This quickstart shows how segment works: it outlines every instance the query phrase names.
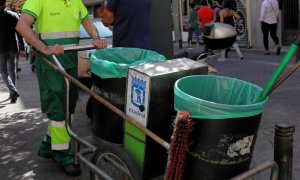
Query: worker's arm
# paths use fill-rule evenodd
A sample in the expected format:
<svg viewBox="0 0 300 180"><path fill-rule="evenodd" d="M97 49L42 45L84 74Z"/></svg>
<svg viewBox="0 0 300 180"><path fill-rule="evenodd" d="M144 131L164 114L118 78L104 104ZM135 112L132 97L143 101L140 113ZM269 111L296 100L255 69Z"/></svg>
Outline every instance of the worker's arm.
<svg viewBox="0 0 300 180"><path fill-rule="evenodd" d="M224 23L224 11L222 9L220 12L220 23Z"/></svg>
<svg viewBox="0 0 300 180"><path fill-rule="evenodd" d="M102 22L106 27L111 26L113 25L114 21L114 15L113 11L109 10L110 9L105 9L102 16L101 15L102 21Z"/></svg>
<svg viewBox="0 0 300 180"><path fill-rule="evenodd" d="M26 54L25 49L24 40L23 38L18 31L15 31L17 36L18 42L19 56L24 57L25 57ZM16 25L19 19L19 14L18 16L16 12L15 16L15 20L14 18L15 22L14 22Z"/></svg>
<svg viewBox="0 0 300 180"><path fill-rule="evenodd" d="M113 26L115 13L118 3L118 0L108 0L106 6L106 7L103 13L102 20L103 24L106 26Z"/></svg>
<svg viewBox="0 0 300 180"><path fill-rule="evenodd" d="M89 18L82 22L82 25L85 29L89 35L93 40L93 45L98 49L102 49L107 47L107 43L103 41L100 40L100 37L97 30L91 20Z"/></svg>
<svg viewBox="0 0 300 180"><path fill-rule="evenodd" d="M23 37L25 40L39 51L47 55L51 55L53 54L58 56L64 53L64 48L60 45L57 44L53 46L48 46L46 45L40 40L38 38L34 33L31 27L32 27L33 23L34 23L35 19L34 17L26 13L22 13L20 18L17 24L16 29Z"/></svg>
<svg viewBox="0 0 300 180"><path fill-rule="evenodd" d="M237 11L231 10L230 10L233 17L235 18L236 22L239 22L240 18L241 20L240 16L235 12Z"/></svg>
<svg viewBox="0 0 300 180"><path fill-rule="evenodd" d="M214 12L213 16L213 20L210 22L212 23L216 21L216 14Z"/></svg>

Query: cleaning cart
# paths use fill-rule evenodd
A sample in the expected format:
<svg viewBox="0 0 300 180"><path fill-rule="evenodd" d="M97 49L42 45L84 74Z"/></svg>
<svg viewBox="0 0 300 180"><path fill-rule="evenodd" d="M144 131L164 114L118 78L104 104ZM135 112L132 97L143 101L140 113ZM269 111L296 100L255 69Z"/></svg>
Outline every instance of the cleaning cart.
<svg viewBox="0 0 300 180"><path fill-rule="evenodd" d="M164 74L168 69L172 73L178 74L179 81L176 86L186 95L184 99L191 105L190 100L197 101L200 99L206 106L200 106L208 108L208 110L214 110L216 106L218 106L219 102L216 94L212 95L213 99L208 99L197 94L198 88L185 89L190 83L185 84L185 79L189 77L180 76L179 73L185 69L179 70L175 68L170 68L158 66L151 70L151 65L142 65L141 67L137 66L130 71L131 81L130 79L131 84L127 83L127 97L131 97L127 99L126 112L132 112L127 115L122 111L115 107L106 100L88 88L84 86L65 72L54 55L53 58L58 67L54 65L50 62L36 54L40 59L44 61L56 71L65 77L67 91L66 102L69 102L68 90L70 81L78 86L83 90L91 95L95 99L103 104L123 119L130 123L129 127L125 128L125 135L124 148L109 142L102 143L103 147L96 147L74 133L70 127L71 121L68 109L68 103L66 103L66 122L68 131L70 135L77 143L75 163L79 163L78 159L87 166L91 170L92 178L97 179L113 179L109 173L113 175L120 173L120 177L127 179L147 179L142 172L149 173L151 178L156 176L158 174L151 175L151 170L148 169L148 161L151 162L152 158L149 159L148 154L153 157L154 161L159 163L164 161L165 159L156 158L154 153L152 154L147 153L148 146L151 146L152 141L163 147L162 149L165 154L173 147L168 142L156 134L167 129L159 129L155 123L151 126L151 121L155 122L156 118L152 119L148 119L155 114L156 110L163 108L160 103L159 92L148 94L148 98L146 98L146 81L150 82L154 84L148 87L148 91L152 86L166 84L167 88L169 81L161 81L165 74ZM283 62L280 67L272 76L271 80L263 91L259 88L253 88L256 89L255 98L249 98L251 103L248 105L264 103L268 95L274 86L288 61L295 53L300 42L300 38L297 38L295 43L285 57ZM224 89L230 89L232 80L227 81L225 77L225 81L221 80L220 83L207 83L209 84L213 84ZM190 110L192 118L195 118L195 114L201 118L198 113L199 109L191 109L188 107L183 106L185 109L174 107L178 110ZM197 170L198 165L192 165L197 163L197 158L195 163L189 163L189 159L184 169L189 168ZM233 104L229 103L229 106L243 106L244 101L236 101L238 102ZM250 114L249 117L256 116L260 116L262 109L258 109L254 114ZM94 163L90 162L85 156L93 153ZM141 148L141 151L137 151L137 154L130 150L130 147ZM229 144L232 150L234 150L234 147L239 144L238 141ZM239 155L236 151L231 151L231 156L234 158L239 156ZM185 174L184 177L190 177L195 179L200 178L192 173L191 177ZM114 168L112 171L111 167L108 172L104 165L109 165ZM197 143L191 146L197 151L189 151L198 153L197 150ZM85 149L79 150L79 144L84 145ZM215 119L231 118L225 115ZM245 88L243 85L240 93L243 94ZM220 107L227 108L221 104L224 104L222 99ZM209 124L212 118L211 117L206 120ZM240 116L236 118L247 118L247 116ZM129 153L135 154L137 157L130 156ZM161 73L154 73L154 70L161 71ZM173 122L168 117L165 121ZM247 141L248 139L249 143L251 138L241 139ZM205 159L213 164L211 159ZM213 108L209 108L211 104L214 104ZM141 117L140 121L135 116ZM164 115L157 113L156 115L157 116ZM156 162L153 166L159 166ZM243 173L235 171L235 174ZM243 81L242 85L248 84ZM137 146L131 145L135 142ZM200 83L197 79L197 83L191 83L194 84ZM238 152L242 155L246 155L241 152ZM179 105L184 105L182 101ZM157 127L159 130L155 133ZM123 150L127 149L128 153ZM163 173L160 177L164 177ZM246 93L249 95L253 93ZM237 161L238 163L244 161ZM203 129L202 132L207 129ZM126 135L128 138L126 141ZM248 88L252 86L251 84ZM224 152L229 152L225 150ZM253 91L245 91L249 92Z"/></svg>
<svg viewBox="0 0 300 180"><path fill-rule="evenodd" d="M162 165L160 167L158 172L151 172L150 168L143 169L148 164L139 164L132 160L133 158L122 148L118 142L108 142L106 138L104 140L96 135L93 136L94 145L91 144L84 139L75 134L71 128L71 119L68 110L68 103L66 105L66 122L68 131L70 135L75 141L75 163L79 163L80 159L91 171L91 179L97 179L101 178L108 179L115 179L119 177L123 179L146 179L148 178L140 173L141 168L145 173L149 171L148 176L155 177L159 172L159 175L163 175L165 170L165 166L167 162L167 151L169 148L169 143L164 140L153 132L148 129L149 128L145 123L137 122L131 117L127 115L121 110L114 106L107 100L95 92L84 86L65 72L63 68L55 56L52 57L57 66L35 53L38 57L59 73L65 77L66 83L66 103L69 102L69 87L70 81L78 86L84 91L88 93L96 100L103 104L123 119L124 119L140 130L141 131L136 133L143 133L145 144L148 146L158 147L163 151L159 153L163 155L163 159L156 157L153 165L156 166L161 159ZM169 110L166 115L162 114L161 118L165 120L164 125L157 130L157 132L166 131L168 135L164 135L168 141L171 135L171 128L170 130L172 116L177 115L173 109L173 103L167 103L168 102L173 100L173 85L178 78L188 75L197 74L207 74L207 66L203 64L184 58L175 60L171 60L151 65L146 64L139 67L147 71L148 75L144 73L144 77L148 76L148 81L152 75L153 77L152 82L161 86L162 87L167 87L167 89L164 88L159 91L152 91L156 93L151 95L153 97L151 100L149 93L146 101L146 94L144 94L142 99L137 98L135 103L140 103L139 110L142 111L149 112L148 108L158 107L160 102L154 99L157 94L157 97L161 96L161 101L166 100L168 107L163 107ZM143 87L137 84L142 81L136 81L134 87L138 87L133 92L137 93ZM70 51L91 49L91 47L80 47L70 49ZM144 85L144 93L146 89L148 94L151 87L155 87L155 85L149 86L150 82L149 80L148 85L148 89ZM93 153L93 158L91 163L85 156ZM143 155L145 162L151 161L151 159ZM80 150L80 144L87 148ZM145 153L147 150L144 146L144 153L149 155L149 151ZM151 122L149 125L155 127L156 125ZM124 138L128 140L130 141L130 138ZM156 119L152 118L153 122ZM162 96L167 95L166 98ZM130 129L129 125L126 126ZM168 118L165 118L167 114ZM159 145L163 147L162 149Z"/></svg>

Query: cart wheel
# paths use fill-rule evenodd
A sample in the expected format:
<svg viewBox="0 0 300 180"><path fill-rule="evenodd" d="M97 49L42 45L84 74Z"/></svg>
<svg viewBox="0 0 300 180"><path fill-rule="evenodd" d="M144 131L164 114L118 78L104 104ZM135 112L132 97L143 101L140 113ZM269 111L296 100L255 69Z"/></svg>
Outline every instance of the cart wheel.
<svg viewBox="0 0 300 180"><path fill-rule="evenodd" d="M93 99L91 95L87 102L86 107L86 115L91 119L93 119Z"/></svg>
<svg viewBox="0 0 300 180"><path fill-rule="evenodd" d="M109 175L112 179L133 180L142 180L142 176L137 167L135 163L128 153L125 152L123 148L118 145L116 145L104 143L102 146L98 148L96 152L94 157L92 158L92 162L103 171ZM103 178L96 175L95 173L91 172L91 179L94 180L99 180L103 179Z"/></svg>

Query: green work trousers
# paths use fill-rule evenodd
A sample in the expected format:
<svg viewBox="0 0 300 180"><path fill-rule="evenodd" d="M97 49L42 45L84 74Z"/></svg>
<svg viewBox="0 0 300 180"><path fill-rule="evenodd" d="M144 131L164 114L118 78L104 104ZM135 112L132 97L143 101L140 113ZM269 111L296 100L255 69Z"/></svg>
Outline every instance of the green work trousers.
<svg viewBox="0 0 300 180"><path fill-rule="evenodd" d="M46 114L50 122L48 126L48 134L44 137L38 153L38 155L46 158L51 157L62 166L64 166L74 162L74 157L73 150L69 147L70 142L70 138L66 130L65 123L66 113L65 109L66 105L65 81L62 75L56 72L51 69L40 69L36 68L36 72L39 85L40 92L41 106L42 112ZM74 113L78 96L78 89L74 84L70 84L69 110L70 114ZM68 74L77 79L77 66L76 68L68 69L66 71Z"/></svg>

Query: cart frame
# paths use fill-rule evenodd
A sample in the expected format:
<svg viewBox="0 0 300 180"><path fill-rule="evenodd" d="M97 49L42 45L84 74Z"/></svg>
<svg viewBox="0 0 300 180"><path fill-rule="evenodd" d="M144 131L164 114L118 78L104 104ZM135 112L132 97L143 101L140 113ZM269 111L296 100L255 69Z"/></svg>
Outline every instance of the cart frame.
<svg viewBox="0 0 300 180"><path fill-rule="evenodd" d="M55 55L51 56L55 64L51 62L47 59L39 55L37 52L33 51L33 54L48 65L54 70L64 77L66 86L66 114L65 121L67 132L69 133L70 137L74 139L74 146L75 150L74 155L74 164L79 164L79 160L85 164L90 170L99 176L106 179L112 179L108 174L103 171L94 164L88 160L85 156L92 154L94 155L96 151L97 147L93 145L81 137L76 134L72 129L71 124L72 119L70 115L69 108L69 97L70 81L76 85L95 99L107 107L123 119L127 121L133 125L155 141L162 146L168 151L171 145L136 121L114 106L106 100L98 95L90 89L85 86L78 81L67 73ZM91 45L86 46L78 46L69 48L65 48L65 52L76 51L81 51L86 50L95 49L95 47ZM80 144L86 147L80 151Z"/></svg>

